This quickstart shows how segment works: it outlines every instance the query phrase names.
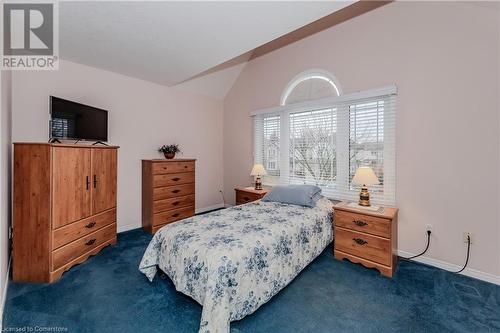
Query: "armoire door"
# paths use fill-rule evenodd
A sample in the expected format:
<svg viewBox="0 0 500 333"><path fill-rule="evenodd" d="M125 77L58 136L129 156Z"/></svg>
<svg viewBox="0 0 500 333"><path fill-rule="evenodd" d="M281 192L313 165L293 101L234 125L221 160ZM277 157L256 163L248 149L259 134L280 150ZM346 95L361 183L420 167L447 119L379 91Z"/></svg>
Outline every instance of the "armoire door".
<svg viewBox="0 0 500 333"><path fill-rule="evenodd" d="M91 215L91 152L90 148L82 148L52 147L52 218L53 228L57 228Z"/></svg>
<svg viewBox="0 0 500 333"><path fill-rule="evenodd" d="M116 207L117 171L117 149L101 148L92 148L92 215L114 207Z"/></svg>

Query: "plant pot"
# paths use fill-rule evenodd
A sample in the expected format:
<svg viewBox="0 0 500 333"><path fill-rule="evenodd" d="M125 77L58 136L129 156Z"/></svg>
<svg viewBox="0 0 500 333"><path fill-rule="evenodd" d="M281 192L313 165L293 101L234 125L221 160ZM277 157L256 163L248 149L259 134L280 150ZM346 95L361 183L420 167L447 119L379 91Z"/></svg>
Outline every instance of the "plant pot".
<svg viewBox="0 0 500 333"><path fill-rule="evenodd" d="M164 153L165 158L168 159L173 159L175 157L175 153Z"/></svg>

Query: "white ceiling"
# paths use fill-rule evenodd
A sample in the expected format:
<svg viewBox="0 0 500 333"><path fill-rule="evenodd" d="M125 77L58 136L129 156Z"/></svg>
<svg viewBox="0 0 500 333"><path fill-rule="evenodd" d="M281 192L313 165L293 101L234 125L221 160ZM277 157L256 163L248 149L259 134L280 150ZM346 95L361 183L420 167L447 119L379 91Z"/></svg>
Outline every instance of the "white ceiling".
<svg viewBox="0 0 500 333"><path fill-rule="evenodd" d="M170 86L174 85L249 51L265 43L349 5L355 1L338 2L334 1L266 2L262 1L244 2L191 2L137 1L69 1L60 3L60 58ZM209 75L219 82L219 87L212 87L208 94L223 96L239 72L242 66L224 73ZM186 82L181 85L187 88L207 90L206 78L200 77L193 83Z"/></svg>

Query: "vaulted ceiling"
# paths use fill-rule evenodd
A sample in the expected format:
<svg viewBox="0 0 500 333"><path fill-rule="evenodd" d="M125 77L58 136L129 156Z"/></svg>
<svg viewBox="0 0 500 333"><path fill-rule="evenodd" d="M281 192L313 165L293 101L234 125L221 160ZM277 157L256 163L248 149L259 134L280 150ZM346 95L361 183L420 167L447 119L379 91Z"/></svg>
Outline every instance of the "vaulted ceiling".
<svg viewBox="0 0 500 333"><path fill-rule="evenodd" d="M264 1L240 2L175 2L153 1L69 1L60 3L60 50L61 58L169 86L185 81L301 27L352 4L354 1L339 2L333 1L268 2ZM241 65L212 76L219 85L210 84L213 90L208 93L220 97L227 90L227 86L241 68ZM196 90L203 78L195 83L186 82L181 85Z"/></svg>

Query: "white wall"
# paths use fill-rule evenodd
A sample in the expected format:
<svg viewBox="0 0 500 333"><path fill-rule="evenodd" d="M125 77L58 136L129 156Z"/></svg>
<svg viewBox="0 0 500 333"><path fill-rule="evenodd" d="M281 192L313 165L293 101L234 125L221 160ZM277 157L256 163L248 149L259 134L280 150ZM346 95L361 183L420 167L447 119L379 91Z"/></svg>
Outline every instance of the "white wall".
<svg viewBox="0 0 500 333"><path fill-rule="evenodd" d="M468 273L500 281L499 211L495 203L499 203L499 113L498 109L499 23L497 12L493 9L460 2L394 2L249 62L224 101L224 185L226 192L234 193L234 186L250 185L249 171L252 165L252 123L249 115L252 110L277 106L283 89L296 74L311 68L322 68L334 74L346 93L383 86L394 83L398 85L397 116L397 202L399 210L399 249L408 253L418 253L425 245L425 224L433 224L432 244L426 257L434 263L464 264L466 247L462 240L464 230L475 235Z"/></svg>
<svg viewBox="0 0 500 333"><path fill-rule="evenodd" d="M58 71L18 71L13 73L12 82L12 102L13 118L12 137L14 142L25 141L47 142L48 138L48 97L52 95L109 110L109 142L114 145L119 145L118 178L118 231L141 227L141 158L163 158L156 150L163 144L178 143L185 154L179 157L197 158L196 173L196 206L198 210L221 204L221 197L219 191L222 185L222 102L133 78L62 60Z"/></svg>
<svg viewBox="0 0 500 333"><path fill-rule="evenodd" d="M11 155L11 73L7 71L0 71L0 135L0 230L0 325L2 320L3 308L8 277L9 248L8 229L11 219Z"/></svg>

